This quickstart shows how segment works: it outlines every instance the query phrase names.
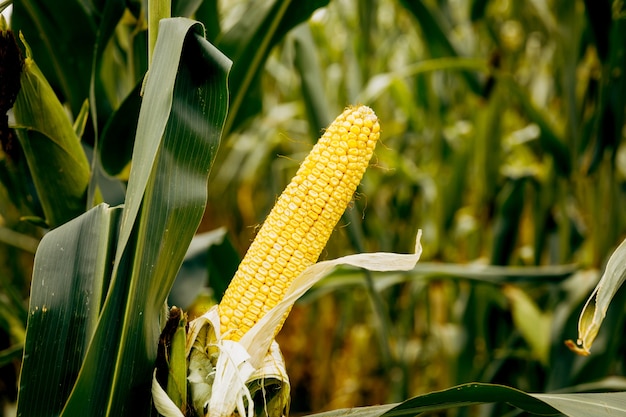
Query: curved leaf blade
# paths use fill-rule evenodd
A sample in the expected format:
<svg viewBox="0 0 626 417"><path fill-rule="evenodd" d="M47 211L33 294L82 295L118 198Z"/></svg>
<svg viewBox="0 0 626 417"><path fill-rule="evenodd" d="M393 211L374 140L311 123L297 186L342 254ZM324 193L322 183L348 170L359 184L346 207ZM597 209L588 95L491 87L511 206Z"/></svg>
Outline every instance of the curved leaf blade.
<svg viewBox="0 0 626 417"><path fill-rule="evenodd" d="M124 210L116 210L115 227L109 228L107 245L93 246L92 242L98 242L88 228L76 227L102 210L100 206L54 231L41 247L38 257L43 266L38 269L34 282L46 282L45 287L33 289L33 317L29 324L41 331L31 331L27 342L24 384L20 415L65 416L151 415L150 384L160 330L161 311L167 294L202 216L206 200L208 174L218 146L228 106L227 76L231 63L203 38L203 27L197 22L187 19L172 19L163 22L151 73L148 78L138 127L134 161ZM87 311L84 298L74 292L89 284L100 290ZM54 388L41 379L55 359ZM75 303L68 302L66 308L54 303L54 315L49 312L52 298L67 300L75 298ZM53 338L60 342L47 348L44 343ZM67 275L80 284L67 286ZM39 319L44 304L46 322Z"/></svg>
<svg viewBox="0 0 626 417"><path fill-rule="evenodd" d="M218 146L227 110L227 78L230 62L203 38L203 29L198 22L187 19L177 18L162 20L140 114L126 203L122 217L111 291L106 301L98 327L75 388L63 412L63 416L84 415L150 415L150 385L160 330L159 321L166 296L204 211L208 174ZM108 389L97 391L102 386L108 384Z"/></svg>
<svg viewBox="0 0 626 417"><path fill-rule="evenodd" d="M564 414L571 417L600 417L626 414L626 392L610 393L543 394L529 394L510 387L500 385L477 383L470 383L414 397L401 403L349 409L335 410L312 415L312 417L384 417L415 416L425 412L448 409L458 407L500 402L506 403L535 415L552 416Z"/></svg>
<svg viewBox="0 0 626 417"><path fill-rule="evenodd" d="M48 225L55 227L83 213L86 208L86 196L90 172L88 161L73 127L62 105L41 71L30 56L30 50L26 42L27 54L21 79L21 89L17 97L13 108L18 136L26 157Z"/></svg>
<svg viewBox="0 0 626 417"><path fill-rule="evenodd" d="M270 2L262 0L254 2L249 7L256 12L246 14L228 31L216 40L216 46L234 61L229 83L231 90L231 99L230 110L224 131L226 135L234 130L240 123L260 110L261 103L258 97L252 97L260 80L259 75L270 51L283 37L290 30L307 19L315 10L328 4L330 0L309 0L304 2L288 0L274 0Z"/></svg>
<svg viewBox="0 0 626 417"><path fill-rule="evenodd" d="M587 393L565 394L533 394L534 397L539 399L565 414L572 417L598 417L622 415L626 415L626 392L619 392L615 393Z"/></svg>
<svg viewBox="0 0 626 417"><path fill-rule="evenodd" d="M14 3L12 18L12 26L16 32L22 32L32 43L33 50L38 59L43 72L48 76L52 85L63 93L65 99L70 102L72 111L77 113L88 94L90 73L94 43L96 38L96 22L98 11L87 6L88 2L77 0L68 0L60 2L48 2L44 0L27 0ZM89 5L94 6L91 1Z"/></svg>
<svg viewBox="0 0 626 417"><path fill-rule="evenodd" d="M610 304L613 298L626 279L626 240L624 240L615 250L608 260L605 270L600 280L592 293L588 299L579 318L578 329L578 338L576 342L570 341L566 342L569 348L578 353L585 356L590 355L590 349L598 333L606 315Z"/></svg>
<svg viewBox="0 0 626 417"><path fill-rule="evenodd" d="M541 131L539 141L547 153L551 154L554 160L556 169L559 174L564 177L568 177L572 170L572 161L570 149L566 146L561 135L546 118L543 113L531 100L518 82L508 75L498 76L498 80L506 86L508 92L519 104L529 119L540 127Z"/></svg>
<svg viewBox="0 0 626 417"><path fill-rule="evenodd" d="M18 405L18 415L29 416L57 416L64 405L79 371L88 345L94 332L100 309L108 283L109 261L113 252L119 217L122 209L101 204L77 218L45 235L38 248L35 260L23 363L21 372Z"/></svg>
<svg viewBox="0 0 626 417"><path fill-rule="evenodd" d="M390 404L367 407L335 410L311 415L310 417L383 417L416 416L429 411L444 410L459 407L500 402L506 403L535 415L552 416L564 414L571 417L605 417L624 414L626 410L626 392L610 393L543 394L531 394L509 387L501 385L478 383L469 383L443 390L417 396L398 404Z"/></svg>
<svg viewBox="0 0 626 417"><path fill-rule="evenodd" d="M382 415L386 412L398 405L399 404L387 404L383 405L380 405L364 407L338 409L315 414L308 416L311 417L378 417Z"/></svg>
<svg viewBox="0 0 626 417"><path fill-rule="evenodd" d="M427 44L431 54L434 58L449 57L457 57L460 55L446 33L435 15L422 0L412 1L403 0L399 3L408 10L415 18L421 27L424 37L428 39ZM482 88L475 74L464 72L462 74L471 90L477 94L482 94Z"/></svg>
<svg viewBox="0 0 626 417"><path fill-rule="evenodd" d="M470 383L430 393L415 397L404 402L382 414L381 417L412 416L424 412L478 404L503 402L538 415L558 415L559 413L550 406L528 394L513 388L501 385L477 383Z"/></svg>
<svg viewBox="0 0 626 417"><path fill-rule="evenodd" d="M102 167L107 174L114 176L120 174L132 159L134 140L136 133L138 117L141 106L142 99L140 92L142 83L139 83L131 93L126 97L117 110L112 113L103 130L98 142L98 156Z"/></svg>

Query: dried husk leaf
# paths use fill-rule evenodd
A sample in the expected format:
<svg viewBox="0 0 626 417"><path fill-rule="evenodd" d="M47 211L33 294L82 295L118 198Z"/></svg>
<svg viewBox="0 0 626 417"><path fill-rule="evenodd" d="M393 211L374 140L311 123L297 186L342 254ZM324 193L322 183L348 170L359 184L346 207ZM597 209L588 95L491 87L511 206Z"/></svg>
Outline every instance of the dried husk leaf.
<svg viewBox="0 0 626 417"><path fill-rule="evenodd" d="M608 260L605 270L600 280L592 293L588 299L579 318L578 329L578 338L576 342L570 340L566 341L566 345L573 351L581 355L586 356L590 354L590 349L599 331L612 299L626 279L626 240L624 240L613 253Z"/></svg>
<svg viewBox="0 0 626 417"><path fill-rule="evenodd" d="M290 386L283 357L274 338L276 328L281 325L284 315L305 292L339 265L347 265L364 268L373 271L405 271L413 269L421 254L421 229L417 234L414 254L378 253L356 254L314 264L295 279L283 299L254 325L238 342L223 339L220 333L220 321L216 305L202 316L190 322L187 339L188 377L193 406L198 415L213 417L230 417L236 409L240 416L254 417L256 408L269 417L281 417L288 414ZM181 416L163 405L168 401L163 396L162 389L153 386L153 395L159 395L159 401L154 403L159 413L165 417ZM271 398L264 398L264 404L254 404L252 399L259 390L266 390L271 384L274 388Z"/></svg>

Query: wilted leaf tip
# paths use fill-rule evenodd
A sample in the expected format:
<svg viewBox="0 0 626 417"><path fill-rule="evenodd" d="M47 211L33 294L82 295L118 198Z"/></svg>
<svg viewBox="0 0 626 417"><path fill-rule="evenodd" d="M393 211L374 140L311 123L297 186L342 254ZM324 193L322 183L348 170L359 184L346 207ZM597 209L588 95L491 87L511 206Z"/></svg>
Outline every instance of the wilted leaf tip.
<svg viewBox="0 0 626 417"><path fill-rule="evenodd" d="M577 354L583 356L589 356L590 352L588 348L584 346L583 342L580 338L579 340L578 338L576 342L570 339L565 341L565 345L572 351Z"/></svg>

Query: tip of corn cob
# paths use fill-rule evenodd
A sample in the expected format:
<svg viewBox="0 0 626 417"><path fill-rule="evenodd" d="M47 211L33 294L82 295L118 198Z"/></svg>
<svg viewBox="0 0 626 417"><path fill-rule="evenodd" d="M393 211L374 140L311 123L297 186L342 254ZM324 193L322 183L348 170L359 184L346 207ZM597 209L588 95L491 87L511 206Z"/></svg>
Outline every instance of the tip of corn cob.
<svg viewBox="0 0 626 417"><path fill-rule="evenodd" d="M347 108L329 126L303 162L291 182L280 196L247 252L218 307L222 334L225 339L239 340L261 317L281 300L291 282L309 266L316 262L333 230L352 198L368 165L380 135L380 126L374 111L366 106L352 106Z"/></svg>

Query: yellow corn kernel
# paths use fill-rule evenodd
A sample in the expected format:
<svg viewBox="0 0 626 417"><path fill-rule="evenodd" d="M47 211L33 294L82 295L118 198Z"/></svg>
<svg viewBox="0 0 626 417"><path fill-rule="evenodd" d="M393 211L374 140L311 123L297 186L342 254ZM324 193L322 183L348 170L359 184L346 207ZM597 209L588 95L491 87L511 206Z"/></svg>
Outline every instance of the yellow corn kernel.
<svg viewBox="0 0 626 417"><path fill-rule="evenodd" d="M376 143L380 135L380 128L376 115L368 106L348 107L328 128L303 162L292 181L283 192L261 228L234 276L218 307L223 338L237 341L268 311L282 299L292 281L309 266L316 262L337 223L350 201L369 163ZM251 284L260 290L250 291Z"/></svg>

